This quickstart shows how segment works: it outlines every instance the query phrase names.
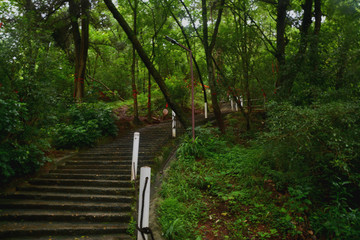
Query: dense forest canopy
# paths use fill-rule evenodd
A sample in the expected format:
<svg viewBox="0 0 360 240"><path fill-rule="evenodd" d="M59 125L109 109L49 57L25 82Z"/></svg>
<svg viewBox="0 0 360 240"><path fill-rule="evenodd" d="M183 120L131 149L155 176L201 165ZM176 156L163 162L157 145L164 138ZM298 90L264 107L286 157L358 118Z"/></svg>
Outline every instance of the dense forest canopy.
<svg viewBox="0 0 360 240"><path fill-rule="evenodd" d="M358 71L357 67L359 36L359 5L357 1L316 0L299 1L295 0L263 1L256 1L129 1L115 2L118 11L136 37L151 63L163 77L172 75L182 78L189 78L188 59L186 53L165 41L164 36L169 35L193 50L196 69L196 78L212 88L213 96L217 87L219 99L227 88L235 89L242 95L255 98L263 93L272 98L275 92L282 97L295 99L299 101L311 101L319 92L349 87L355 92L358 88L357 79ZM67 81L74 80L74 84L58 89L58 95L70 90L77 99L89 96L97 89L115 91L123 98L131 97L133 91L146 92L148 71L137 55L132 52L133 47L128 35L113 17L107 6L112 1L66 1L62 0L44 1L20 1L8 0L1 3L2 26L1 31L2 57L2 84L7 92L17 89L14 85L16 78L23 78L26 71L31 75L40 75L49 74L50 65L46 70L40 66L44 58L57 59L57 54L61 60L56 63L63 72L73 66L70 70L74 76L67 75ZM212 74L216 75L222 83L212 84ZM52 83L58 86L63 84L55 72L51 78L56 78L60 83ZM209 73L209 67L213 68L213 73ZM209 49L211 56L206 56Z"/></svg>
<svg viewBox="0 0 360 240"><path fill-rule="evenodd" d="M345 206L344 213L353 213L359 206L354 203L359 195L359 164L360 30L360 2L356 0L165 0L2 0L0 6L0 170L1 182L9 181L13 177L31 173L48 160L49 149L88 146L94 144L97 138L106 135L117 135L110 103L130 102L133 122L138 125L143 115L150 122L168 106L176 112L183 126L187 127L190 98L190 61L188 52L164 38L169 36L192 51L195 80L195 98L197 108L203 111L204 103L208 103L221 132L225 134L227 126L220 109L221 103L230 99L237 102L245 122L243 131L253 131L253 117L257 106L266 106L265 132L260 138L266 151L265 158L270 167L285 175L272 175L273 180L306 185L313 188L350 193L340 201ZM320 196L314 193L317 199L333 199L334 195ZM295 176L307 181L294 180Z"/></svg>

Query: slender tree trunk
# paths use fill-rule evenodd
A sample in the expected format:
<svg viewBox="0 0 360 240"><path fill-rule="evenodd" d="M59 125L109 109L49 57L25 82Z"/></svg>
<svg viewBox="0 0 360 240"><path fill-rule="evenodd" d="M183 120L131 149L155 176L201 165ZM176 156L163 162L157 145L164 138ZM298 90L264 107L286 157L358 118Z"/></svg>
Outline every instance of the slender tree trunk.
<svg viewBox="0 0 360 240"><path fill-rule="evenodd" d="M133 119L134 124L138 124L140 123L138 109L138 105L137 96L138 94L136 82L136 53L135 48L133 45L132 52L132 62L131 69L132 83L132 87L134 103L133 102L134 110L134 121ZM137 32L137 15L138 1L136 0L134 0L134 6L132 7L133 13L133 28L135 36L136 36Z"/></svg>
<svg viewBox="0 0 360 240"><path fill-rule="evenodd" d="M241 43L242 47L242 53L241 55L242 59L242 63L244 83L244 89L246 94L247 104L247 112L245 115L247 130L250 130L250 115L252 110L251 103L251 99L249 87L249 75L250 61L250 57L248 51L248 45L247 24L248 26L247 19L248 21L247 16L245 13L243 19L243 24L240 24L242 32L242 39ZM244 2L244 9L246 9L246 6Z"/></svg>
<svg viewBox="0 0 360 240"><path fill-rule="evenodd" d="M305 2L302 6L303 12L302 23L300 27L300 41L298 51L295 58L295 71L293 75L293 76L288 78L288 85L289 89L292 88L293 83L296 79L297 75L304 73L306 56L309 40L309 29L311 25L312 21L312 10L313 0L305 0Z"/></svg>
<svg viewBox="0 0 360 240"><path fill-rule="evenodd" d="M300 57L303 57L304 53L305 54L308 43L308 31L311 25L312 21L312 10L313 0L305 0L305 3L302 7L304 11L303 16L302 24L300 28L300 33L301 37L300 42L299 53Z"/></svg>
<svg viewBox="0 0 360 240"><path fill-rule="evenodd" d="M212 60L212 51L214 48L217 35L218 29L221 19L224 4L224 0L221 1L221 3L216 24L211 43L209 45L208 32L208 27L207 23L208 19L207 14L207 7L206 0L202 0L202 7L203 29L203 43L205 54L209 84L211 92L211 97L214 114L219 128L221 132L225 133L225 126L218 101L215 74L214 75L215 69Z"/></svg>
<svg viewBox="0 0 360 240"><path fill-rule="evenodd" d="M321 21L322 15L321 4L321 0L314 0L314 8L315 22L314 33L314 37L311 42L311 47L310 62L312 66L312 69L314 78L314 82L321 85L320 80L321 82L318 72L320 62L319 59L319 49L318 51L319 45L319 36L321 28Z"/></svg>
<svg viewBox="0 0 360 240"><path fill-rule="evenodd" d="M71 18L71 22L74 41L75 49L75 70L74 97L79 103L84 96L84 82L86 75L86 63L88 54L89 42L89 16L90 2L87 0L81 0L80 4L79 6L75 0L69 0L69 11ZM80 33L78 21L79 17L81 17L81 35Z"/></svg>
<svg viewBox="0 0 360 240"><path fill-rule="evenodd" d="M148 98L147 107L148 111L147 118L148 122L152 122L152 113L151 98L151 75L149 71L148 82Z"/></svg>
<svg viewBox="0 0 360 240"><path fill-rule="evenodd" d="M103 0L112 14L119 24L123 29L132 43L143 62L153 77L163 94L167 102L170 106L175 112L179 120L186 129L189 125L188 120L186 119L184 114L180 107L174 102L171 100L168 90L164 81L160 74L156 69L146 53L143 48L133 31L130 27L126 21L114 5L111 0Z"/></svg>
<svg viewBox="0 0 360 240"><path fill-rule="evenodd" d="M289 0L278 0L277 9L277 22L276 20L277 37L276 58L278 63L279 69L278 80L277 78L276 86L279 90L279 94L281 95L285 95L289 93L289 90L287 86L287 80L286 76L284 72L285 60L285 53L286 41L285 37L286 21L287 8L289 4Z"/></svg>
<svg viewBox="0 0 360 240"><path fill-rule="evenodd" d="M205 86L203 82L203 81L200 69L196 60L195 56L192 53L192 58L196 69L198 74L199 79L203 90L204 102L207 103L207 98ZM175 21L179 27L185 39L186 44L189 49L192 50L190 42L188 36L185 31L183 27L175 15L171 10L169 7L170 12L173 17ZM189 20L192 21L192 18Z"/></svg>
<svg viewBox="0 0 360 240"><path fill-rule="evenodd" d="M317 35L320 33L321 25L322 14L321 5L321 0L314 0L315 2L314 6L315 22L314 34Z"/></svg>

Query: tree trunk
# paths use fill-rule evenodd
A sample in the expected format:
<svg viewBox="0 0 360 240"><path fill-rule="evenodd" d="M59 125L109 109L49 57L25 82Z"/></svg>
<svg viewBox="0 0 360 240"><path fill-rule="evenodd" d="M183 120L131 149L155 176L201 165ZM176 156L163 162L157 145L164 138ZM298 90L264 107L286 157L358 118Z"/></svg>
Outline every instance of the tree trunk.
<svg viewBox="0 0 360 240"><path fill-rule="evenodd" d="M286 41L285 37L286 21L287 8L289 4L289 0L278 0L277 9L277 22L276 20L277 38L276 57L278 64L279 68L279 72L278 77L276 84L276 88L279 89L279 94L282 95L287 95L289 92L287 81L287 79L284 72L285 58L285 53Z"/></svg>
<svg viewBox="0 0 360 240"><path fill-rule="evenodd" d="M140 123L138 109L137 93L138 94L136 83L136 52L134 47L133 45L132 52L132 63L131 68L132 86L133 96L134 104L133 102L134 110L134 119L133 121L136 125ZM138 1L136 0L134 0L134 7L132 7L133 13L133 26L135 37L137 33L137 13Z"/></svg>
<svg viewBox="0 0 360 240"><path fill-rule="evenodd" d="M247 129L249 132L250 128L250 115L252 110L251 103L251 99L249 87L249 75L250 61L250 57L248 51L248 47L247 42L248 44L247 25L248 25L247 20L247 16L248 15L244 14L242 28L242 36L243 36L241 44L242 48L242 52L241 56L242 60L242 69L244 81L244 89L246 94L247 104L247 110L246 114L243 108L242 111L244 111L245 115ZM246 9L245 2L244 4L244 9Z"/></svg>
<svg viewBox="0 0 360 240"><path fill-rule="evenodd" d="M308 31L311 25L312 21L312 10L313 0L306 0L304 5L302 5L303 11L304 9L302 24L300 28L300 33L301 37L300 42L299 53L300 57L303 57L304 53L305 54L308 43Z"/></svg>
<svg viewBox="0 0 360 240"><path fill-rule="evenodd" d="M88 54L89 42L89 14L90 4L88 0L81 0L80 5L76 4L77 2L73 0L69 0L69 11L71 18L71 22L74 41L75 49L75 71L74 98L80 102L84 96L84 82L86 75L86 63ZM79 29L78 18L81 17L81 35Z"/></svg>
<svg viewBox="0 0 360 240"><path fill-rule="evenodd" d="M315 1L314 6L315 22L314 33L314 37L312 41L311 42L311 46L310 62L312 66L312 69L315 83L317 84L321 84L320 81L321 81L318 72L319 64L319 49L318 51L319 45L319 36L321 28L321 20L322 16L321 5L321 0L313 0Z"/></svg>
<svg viewBox="0 0 360 240"><path fill-rule="evenodd" d="M306 58L306 54L309 40L309 29L311 25L312 21L312 10L313 0L305 0L305 2L302 6L303 12L302 23L300 27L300 41L298 51L295 58L295 72L292 77L288 79L289 84L288 84L290 89L291 88L298 74L304 73L304 69L306 69L304 66Z"/></svg>
<svg viewBox="0 0 360 240"><path fill-rule="evenodd" d="M211 97L214 114L219 128L221 132L225 133L225 126L218 101L217 93L216 88L216 82L214 73L215 71L214 66L212 60L212 50L214 49L216 37L218 32L218 28L220 23L224 4L224 0L221 1L221 3L215 28L210 45L209 46L208 33L208 29L207 20L208 22L207 13L207 9L206 0L202 0L202 7L203 29L203 43L205 54L206 59L208 76L209 84L211 92Z"/></svg>
<svg viewBox="0 0 360 240"><path fill-rule="evenodd" d="M153 64L150 60L139 41L130 27L126 21L114 5L111 0L103 0L112 14L119 24L123 29L132 43L143 62L151 74L158 85L164 96L166 101L175 112L179 120L186 129L189 125L188 120L186 119L184 114L180 107L174 102L170 98L166 85L163 79L160 74L155 68Z"/></svg>
<svg viewBox="0 0 360 240"><path fill-rule="evenodd" d="M148 111L147 118L148 122L152 122L152 114L151 97L151 75L149 71L148 80L148 98L147 107Z"/></svg>
<svg viewBox="0 0 360 240"><path fill-rule="evenodd" d="M199 79L202 86L204 99L204 103L208 103L207 98L205 86L203 82L203 81L200 69L196 60L196 59L192 53L192 58L196 69L198 74ZM175 21L179 27L185 39L186 44L189 49L192 50L189 39L183 27L175 15L171 10L169 7L170 12L173 17ZM190 21L192 21L192 18L190 18Z"/></svg>

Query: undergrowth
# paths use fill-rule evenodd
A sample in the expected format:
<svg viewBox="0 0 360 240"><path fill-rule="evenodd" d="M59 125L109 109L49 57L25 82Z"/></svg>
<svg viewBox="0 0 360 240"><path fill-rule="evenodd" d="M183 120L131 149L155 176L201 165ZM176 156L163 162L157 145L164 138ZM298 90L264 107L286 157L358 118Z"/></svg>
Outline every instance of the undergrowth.
<svg viewBox="0 0 360 240"><path fill-rule="evenodd" d="M188 135L184 136L183 142L177 152L177 160L171 165L161 190L163 200L159 209L159 219L164 235L168 239L350 239L359 239L360 213L357 199L358 193L358 143L356 139L358 132L358 105L349 103L331 103L324 105L315 105L309 108L295 107L285 104L270 109L265 130L263 122L259 121L262 128L258 133L242 134L244 139L235 141L235 136L230 133L223 135L213 128L197 128L195 141ZM236 126L236 120L232 119L232 125ZM244 144L234 146L235 142Z"/></svg>
<svg viewBox="0 0 360 240"><path fill-rule="evenodd" d="M274 188L272 182L265 179L262 173L266 171L261 162L262 149L258 146L247 148L232 145L220 137L219 132L209 128L197 128L195 142L187 135L177 153L177 161L172 164L168 172L168 176L161 189L162 202L159 211L160 216L159 220L164 232L164 236L168 239L271 239L290 239L301 234L300 228L305 221L303 214L306 209L305 205L301 208L296 208L302 204L297 199L284 195L279 194Z"/></svg>

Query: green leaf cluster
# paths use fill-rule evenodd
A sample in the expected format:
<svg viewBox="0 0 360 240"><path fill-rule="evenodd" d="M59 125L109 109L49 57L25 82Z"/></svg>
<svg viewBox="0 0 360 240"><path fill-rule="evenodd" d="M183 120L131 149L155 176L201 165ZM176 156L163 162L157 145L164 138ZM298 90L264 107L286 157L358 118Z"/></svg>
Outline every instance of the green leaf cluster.
<svg viewBox="0 0 360 240"><path fill-rule="evenodd" d="M358 226L359 218L358 210L359 206L357 199L360 183L359 161L360 145L358 140L360 135L360 128L359 101L336 100L327 102L317 102L308 106L295 106L289 103L271 103L267 124L269 131L262 136L265 151L263 157L265 165L270 169L267 176L277 184L277 189L281 191L291 190L291 194L296 196L303 201L311 201L315 210L312 216L312 224L317 232L328 237L340 237L348 236L342 239L352 239L359 234ZM306 192L306 198L299 197Z"/></svg>
<svg viewBox="0 0 360 240"><path fill-rule="evenodd" d="M117 136L117 128L115 124L115 117L111 109L107 108L105 104L101 103L96 104L86 103L82 103L80 104L75 104L71 106L66 114L64 114L62 122L55 125L53 129L54 133L53 140L53 144L58 148L76 148L89 146L93 146L101 136Z"/></svg>
<svg viewBox="0 0 360 240"><path fill-rule="evenodd" d="M31 136L34 132L33 127L27 124L28 115L28 108L26 104L16 100L7 97L0 92L0 114L1 116L0 121L0 183L6 182L13 177L17 177L32 173L48 160L44 155L43 149L44 149L48 146L46 141L40 141L35 138L33 140Z"/></svg>

